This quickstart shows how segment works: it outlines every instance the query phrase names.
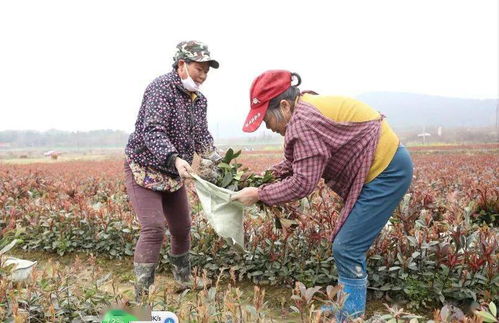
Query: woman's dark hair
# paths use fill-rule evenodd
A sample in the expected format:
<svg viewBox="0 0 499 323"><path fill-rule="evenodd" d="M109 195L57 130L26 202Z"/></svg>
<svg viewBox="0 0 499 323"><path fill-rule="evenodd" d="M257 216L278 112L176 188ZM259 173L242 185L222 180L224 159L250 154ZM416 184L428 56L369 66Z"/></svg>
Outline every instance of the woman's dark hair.
<svg viewBox="0 0 499 323"><path fill-rule="evenodd" d="M300 95L300 91L298 87L301 83L301 77L296 73L291 73L291 86L285 91L279 95L274 98L270 100L269 105L267 112L272 113L277 120L279 120L283 117L281 112L279 108L281 100L287 100L294 108L294 103L297 96ZM293 85L293 79L296 80L296 84Z"/></svg>
<svg viewBox="0 0 499 323"><path fill-rule="evenodd" d="M178 64L179 60L176 60L172 65L172 66L176 71L178 68ZM188 64L189 64L193 61L189 59L181 59L183 60Z"/></svg>

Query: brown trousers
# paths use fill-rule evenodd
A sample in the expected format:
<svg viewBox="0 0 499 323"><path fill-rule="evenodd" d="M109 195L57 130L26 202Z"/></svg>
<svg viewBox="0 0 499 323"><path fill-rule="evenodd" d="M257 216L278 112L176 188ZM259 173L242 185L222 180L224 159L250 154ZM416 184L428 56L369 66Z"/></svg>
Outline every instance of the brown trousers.
<svg viewBox="0 0 499 323"><path fill-rule="evenodd" d="M185 186L174 192L158 192L139 186L135 181L131 169L125 161L125 182L128 195L141 227L140 235L135 249L134 258L134 263L158 263L160 252L165 234L167 225L170 232L171 254L178 255L187 252L190 248L190 238L191 218Z"/></svg>

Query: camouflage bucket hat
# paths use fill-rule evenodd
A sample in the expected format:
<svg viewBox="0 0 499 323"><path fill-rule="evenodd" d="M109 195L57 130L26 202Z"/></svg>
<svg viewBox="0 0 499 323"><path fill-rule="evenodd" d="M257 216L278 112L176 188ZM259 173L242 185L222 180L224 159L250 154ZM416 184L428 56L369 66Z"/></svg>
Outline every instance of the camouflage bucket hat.
<svg viewBox="0 0 499 323"><path fill-rule="evenodd" d="M173 59L176 62L181 59L187 59L192 61L201 62L209 62L210 66L216 69L219 67L219 63L215 60L210 57L210 53L207 46L203 43L198 41L181 41L176 47L176 51L175 55Z"/></svg>

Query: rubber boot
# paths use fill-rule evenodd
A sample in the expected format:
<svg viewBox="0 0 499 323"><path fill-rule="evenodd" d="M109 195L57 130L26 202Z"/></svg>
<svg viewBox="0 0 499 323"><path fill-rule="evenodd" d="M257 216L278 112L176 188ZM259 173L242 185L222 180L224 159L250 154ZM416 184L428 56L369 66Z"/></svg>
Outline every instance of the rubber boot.
<svg viewBox="0 0 499 323"><path fill-rule="evenodd" d="M347 294L347 297L342 308L336 312L336 322L343 322L349 319L353 319L358 317L364 314L366 305L367 281L367 276L362 279L357 279L345 278L339 277L338 283L343 285L342 293Z"/></svg>
<svg viewBox="0 0 499 323"><path fill-rule="evenodd" d="M176 292L178 293L183 291L187 289L200 290L211 285L211 281L198 277L194 279L191 274L191 267L189 255L189 251L185 253L180 255L175 255L169 254L169 259L172 266L172 271L176 285Z"/></svg>
<svg viewBox="0 0 499 323"><path fill-rule="evenodd" d="M155 271L157 264L155 263L134 263L134 271L136 279L135 284L135 298L136 302L141 302L144 297L148 296L149 292L149 288L154 282Z"/></svg>

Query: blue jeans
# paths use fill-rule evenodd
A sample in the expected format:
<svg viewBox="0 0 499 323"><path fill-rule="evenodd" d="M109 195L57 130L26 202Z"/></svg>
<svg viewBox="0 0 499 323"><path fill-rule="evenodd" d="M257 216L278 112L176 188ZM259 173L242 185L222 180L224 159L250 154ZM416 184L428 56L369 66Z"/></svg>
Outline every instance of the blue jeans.
<svg viewBox="0 0 499 323"><path fill-rule="evenodd" d="M358 199L346 221L333 242L333 254L340 278L349 279L363 279L367 278L366 265L366 253L391 216L408 189L412 180L413 166L410 155L405 147L399 146L391 162L383 172L370 182L364 185Z"/></svg>
<svg viewBox="0 0 499 323"><path fill-rule="evenodd" d="M405 147L399 146L392 160L385 170L370 182L364 185L358 198L351 212L333 242L333 255L338 271L338 283L343 286L342 293L347 296L342 308L324 306L322 310L335 312L336 322L343 322L351 318L355 318L364 314L365 310L367 286L366 253L391 216L409 187L412 179L413 167L410 155Z"/></svg>

